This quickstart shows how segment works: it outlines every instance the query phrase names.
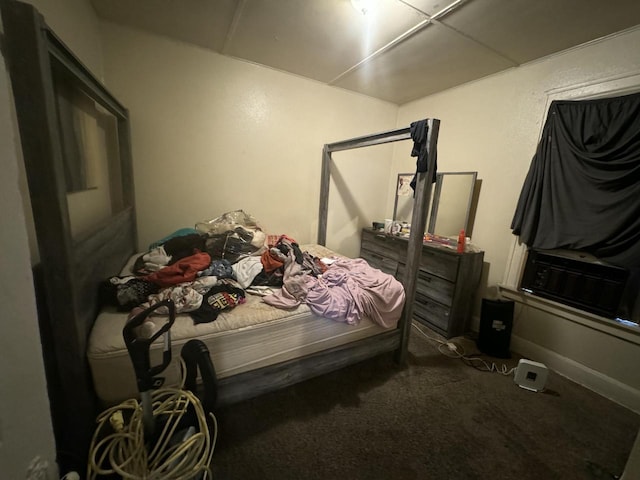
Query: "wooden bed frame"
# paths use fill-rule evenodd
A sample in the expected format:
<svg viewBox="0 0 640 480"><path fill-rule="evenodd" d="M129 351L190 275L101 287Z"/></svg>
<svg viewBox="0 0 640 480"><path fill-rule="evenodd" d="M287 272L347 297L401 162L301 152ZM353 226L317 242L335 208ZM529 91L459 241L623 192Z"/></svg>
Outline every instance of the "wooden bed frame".
<svg viewBox="0 0 640 480"><path fill-rule="evenodd" d="M88 335L99 310L98 287L102 280L118 273L126 262L137 250L137 237L128 112L54 34L37 11L30 5L10 0L0 0L11 77L40 255L40 264L35 268L38 311L60 472L84 468L98 408L86 355ZM121 162L120 169L124 203L123 208L89 234L79 238L72 238L67 203L62 148L55 101L53 69L82 90L116 117ZM428 120L429 171L418 173L405 280L406 304L397 329L346 345L219 380L219 405L230 404L293 384L385 352L396 352L396 360L402 364L406 359L421 246L432 186L428 180L435 165L439 120ZM318 243L325 245L326 236L331 157L332 152L410 139L408 128L370 135L325 145L322 152L322 163Z"/></svg>

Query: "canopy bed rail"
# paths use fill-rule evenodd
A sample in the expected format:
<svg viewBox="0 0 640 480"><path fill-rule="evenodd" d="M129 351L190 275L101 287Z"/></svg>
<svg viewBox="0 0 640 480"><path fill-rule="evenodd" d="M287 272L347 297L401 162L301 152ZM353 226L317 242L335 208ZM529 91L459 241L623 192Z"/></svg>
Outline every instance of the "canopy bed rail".
<svg viewBox="0 0 640 480"><path fill-rule="evenodd" d="M406 360L416 289L416 285L427 215L431 198L432 184L436 167L437 153L437 145L440 123L440 119L427 119L426 123L427 131L426 145L427 167L425 171L416 171L416 182L412 215L412 227L409 238L406 262L407 266L403 282L406 297L404 310L398 326L400 339L398 348L396 352L396 360L403 364ZM317 242L322 245L326 244L327 225L330 184L330 171L332 159L332 152L341 151L412 139L411 127L388 131L323 145L318 231Z"/></svg>

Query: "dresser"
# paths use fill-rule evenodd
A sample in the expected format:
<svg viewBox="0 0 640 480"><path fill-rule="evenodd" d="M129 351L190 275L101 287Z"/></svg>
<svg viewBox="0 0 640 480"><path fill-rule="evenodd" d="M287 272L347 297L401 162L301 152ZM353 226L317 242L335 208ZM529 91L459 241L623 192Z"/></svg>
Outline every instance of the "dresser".
<svg viewBox="0 0 640 480"><path fill-rule="evenodd" d="M483 265L484 252L471 252L459 253L449 248L431 244L423 244L418 272L413 318L447 338L463 335L469 327L475 293L479 284ZM404 282L408 244L408 238L390 235L364 228L362 232L360 255L373 267L395 276L399 281Z"/></svg>

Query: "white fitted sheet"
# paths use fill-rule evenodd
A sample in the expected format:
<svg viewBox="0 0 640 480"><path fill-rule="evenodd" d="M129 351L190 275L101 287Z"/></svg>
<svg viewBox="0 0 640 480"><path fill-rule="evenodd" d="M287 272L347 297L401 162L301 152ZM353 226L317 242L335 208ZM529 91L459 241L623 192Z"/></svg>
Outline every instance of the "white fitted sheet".
<svg viewBox="0 0 640 480"><path fill-rule="evenodd" d="M162 375L166 378L166 384L177 384L180 377L179 357L182 346L189 340L195 338L202 340L208 347L218 378L222 378L297 358L375 335L386 330L365 317L355 326L316 316L303 304L289 311L269 306L257 296L247 294L246 303L221 313L212 323L194 324L189 314L177 315L175 323L171 330L172 362ZM122 335L128 315L113 308L103 310L99 315L90 334L87 353L96 392L103 406L109 406L138 395L134 371ZM160 363L163 346L162 337L151 346L152 365ZM300 246L318 257L331 256L332 252L320 246Z"/></svg>

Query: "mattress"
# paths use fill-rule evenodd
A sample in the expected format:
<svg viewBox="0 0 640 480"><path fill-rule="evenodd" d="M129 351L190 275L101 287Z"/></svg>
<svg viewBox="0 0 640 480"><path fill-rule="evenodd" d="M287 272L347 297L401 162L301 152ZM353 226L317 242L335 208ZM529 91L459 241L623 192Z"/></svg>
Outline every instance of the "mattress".
<svg viewBox="0 0 640 480"><path fill-rule="evenodd" d="M304 304L292 309L281 309L266 305L259 296L247 294L245 303L230 310L224 311L211 323L195 324L188 314L177 315L171 331L172 359L170 365L160 376L165 377L165 385L178 385L180 378L180 350L187 341L196 338L204 342L209 350L218 378L226 377L290 360L382 333L387 330L364 316L356 326L317 316ZM87 354L96 393L103 406L111 406L129 398L136 397L138 393L134 371L121 333L129 315L107 307L99 313L89 338ZM151 357L152 365L160 364L164 344L161 337L151 347ZM329 257L334 254L322 246L300 246L318 257ZM152 317L156 323L166 321L165 317ZM122 274L128 271L126 266Z"/></svg>

